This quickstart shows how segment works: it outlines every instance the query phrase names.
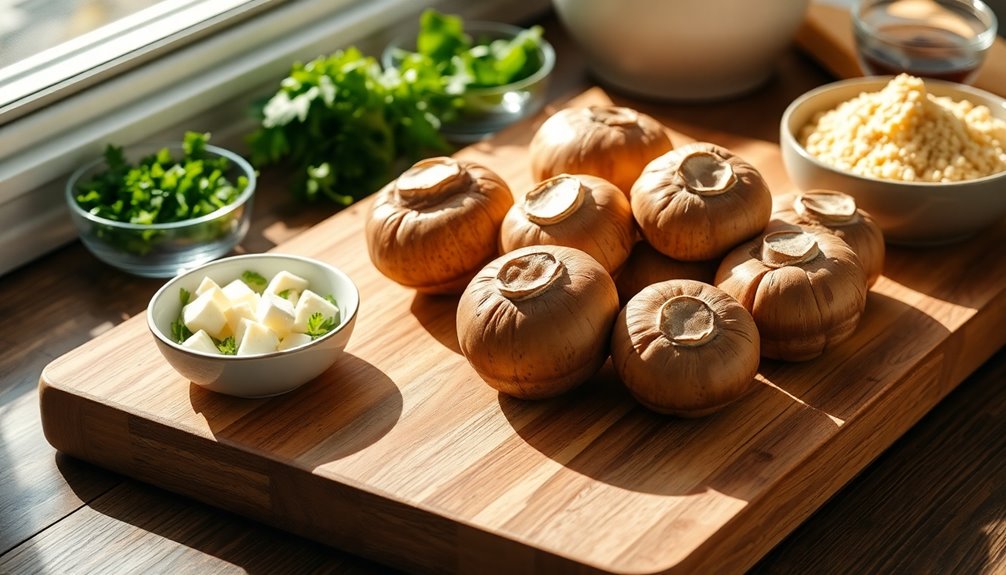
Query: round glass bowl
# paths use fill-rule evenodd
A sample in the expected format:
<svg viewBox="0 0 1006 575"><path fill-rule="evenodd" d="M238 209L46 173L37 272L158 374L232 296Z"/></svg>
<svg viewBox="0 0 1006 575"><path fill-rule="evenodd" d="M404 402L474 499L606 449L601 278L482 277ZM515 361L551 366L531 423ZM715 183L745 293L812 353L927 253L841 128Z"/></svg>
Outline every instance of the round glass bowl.
<svg viewBox="0 0 1006 575"><path fill-rule="evenodd" d="M867 75L883 75L905 73L920 77L968 83L974 80L997 33L997 19L989 7L979 0L857 0L852 7L853 29L859 63Z"/></svg>
<svg viewBox="0 0 1006 575"><path fill-rule="evenodd" d="M77 184L87 181L108 168L103 157L90 162L79 169L70 177L66 187L66 199L73 222L84 245L100 260L112 266L137 276L165 278L223 256L232 250L245 236L249 228L256 183L255 171L249 163L233 152L215 146L205 145L207 154L225 157L230 163L230 170L225 175L230 182L236 184L238 177L244 175L249 183L234 202L201 217L171 223L136 224L111 220L91 214L80 207L76 200ZM127 162L134 164L143 158L167 148L177 160L184 155L181 142L169 144L140 144L124 148L123 152Z"/></svg>
<svg viewBox="0 0 1006 575"><path fill-rule="evenodd" d="M542 66L532 75L522 80L498 87L466 89L463 95L464 105L455 120L441 126L440 132L449 140L460 143L469 143L477 141L541 110L547 101L549 81L555 64L554 48L542 37L539 50ZM517 36L524 29L502 23L473 21L465 23L465 32L478 42L489 42L499 39L509 40ZM415 36L392 41L384 50L381 59L384 69L396 68L401 59L401 51L415 51Z"/></svg>

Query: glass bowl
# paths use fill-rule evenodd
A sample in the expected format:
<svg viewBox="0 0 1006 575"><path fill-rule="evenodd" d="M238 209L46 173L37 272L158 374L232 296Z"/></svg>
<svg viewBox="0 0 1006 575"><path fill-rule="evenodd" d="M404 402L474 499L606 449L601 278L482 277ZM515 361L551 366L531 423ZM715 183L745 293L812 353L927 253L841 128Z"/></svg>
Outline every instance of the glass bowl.
<svg viewBox="0 0 1006 575"><path fill-rule="evenodd" d="M869 75L893 75L905 73L920 77L966 83L970 83L974 80L997 33L997 20L991 9L980 0L857 0L852 7L853 29L858 59L864 72Z"/></svg>
<svg viewBox="0 0 1006 575"><path fill-rule="evenodd" d="M449 140L460 143L469 143L477 141L541 110L547 100L549 83L555 63L554 48L542 37L539 52L542 65L535 73L524 79L498 87L466 89L462 96L464 104L456 119L441 126L440 132ZM516 36L524 29L503 23L473 21L465 23L465 32L478 42L482 43L500 39L510 40ZM385 69L396 68L401 59L401 51L415 51L415 35L405 38L400 38L390 43L382 53L381 62Z"/></svg>
<svg viewBox="0 0 1006 575"><path fill-rule="evenodd" d="M100 260L112 266L137 276L162 278L173 277L183 270L195 267L227 254L243 239L249 228L256 182L255 172L251 165L240 156L230 151L206 144L206 153L226 158L230 163L230 170L225 175L233 184L241 174L247 177L248 184L235 201L213 212L197 218L170 223L137 224L112 220L89 213L78 204L75 197L78 183L87 181L108 168L103 157L89 162L72 174L66 186L66 199L73 222L84 245ZM175 159L183 156L182 143L166 144L139 144L124 148L123 153L127 162L134 164L145 157L167 148Z"/></svg>

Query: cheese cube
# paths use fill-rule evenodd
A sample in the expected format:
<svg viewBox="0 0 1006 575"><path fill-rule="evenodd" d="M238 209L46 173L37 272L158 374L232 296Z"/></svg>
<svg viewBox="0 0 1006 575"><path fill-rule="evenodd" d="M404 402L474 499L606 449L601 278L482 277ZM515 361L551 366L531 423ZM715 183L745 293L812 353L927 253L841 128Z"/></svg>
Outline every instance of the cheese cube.
<svg viewBox="0 0 1006 575"><path fill-rule="evenodd" d="M294 348L311 342L312 338L306 334L300 333L290 333L287 337L280 341L278 348L278 351L282 351Z"/></svg>
<svg viewBox="0 0 1006 575"><path fill-rule="evenodd" d="M278 294L286 290L290 290L298 292L302 292L309 287L309 282L305 279L284 270L276 274L269 283L264 291L263 295L268 294Z"/></svg>
<svg viewBox="0 0 1006 575"><path fill-rule="evenodd" d="M294 325L295 313L294 307L289 301L274 294L265 294L261 299L257 310L256 317L258 321L266 326L273 331L280 338L286 337L290 332Z"/></svg>
<svg viewBox="0 0 1006 575"><path fill-rule="evenodd" d="M253 309L257 308L259 301L259 295L253 290L242 280L236 279L222 288L222 291L229 300L232 306L236 306L240 303L248 303Z"/></svg>
<svg viewBox="0 0 1006 575"><path fill-rule="evenodd" d="M182 311L182 319L187 328L194 333L202 329L210 336L217 339L224 339L229 328L225 311L230 307L228 300L219 287L211 286L194 300L184 307Z"/></svg>
<svg viewBox="0 0 1006 575"><path fill-rule="evenodd" d="M181 345L186 348L196 351L211 354L220 355L220 351L209 335L203 330L199 330L184 341Z"/></svg>
<svg viewBox="0 0 1006 575"><path fill-rule="evenodd" d="M241 325L243 327L241 341L237 349L237 355L250 355L276 352L279 340L275 333L265 325L254 321L244 320Z"/></svg>
<svg viewBox="0 0 1006 575"><path fill-rule="evenodd" d="M256 313L257 308L245 301L243 301L231 306L225 313L228 324L229 332L234 334L236 343L240 343L237 334L242 320L246 319L253 321L257 319Z"/></svg>
<svg viewBox="0 0 1006 575"><path fill-rule="evenodd" d="M306 333L308 326L308 322L311 316L315 313L321 313L325 319L332 318L337 326L340 320L340 309L324 298L315 293L310 290L305 290L301 295L295 309L295 318L293 326L293 331L300 333Z"/></svg>
<svg viewBox="0 0 1006 575"><path fill-rule="evenodd" d="M204 277L195 291L196 296L202 295L203 293L212 288L219 288L219 285L213 280L207 276Z"/></svg>

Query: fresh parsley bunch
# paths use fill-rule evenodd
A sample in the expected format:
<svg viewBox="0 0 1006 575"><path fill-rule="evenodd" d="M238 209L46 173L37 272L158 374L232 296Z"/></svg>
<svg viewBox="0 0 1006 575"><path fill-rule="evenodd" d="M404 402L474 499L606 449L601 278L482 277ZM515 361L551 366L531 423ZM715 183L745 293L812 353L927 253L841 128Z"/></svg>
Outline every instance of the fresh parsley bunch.
<svg viewBox="0 0 1006 575"><path fill-rule="evenodd" d="M416 52L398 51L394 68L383 70L375 60L351 48L303 64L297 63L262 110L260 127L248 138L255 165L284 164L295 170L294 191L307 200L327 198L345 206L389 182L402 159L413 161L424 154L449 152L450 147L439 132L440 126L453 120L464 105L463 93L470 88L500 86L528 77L541 67L541 27L530 28L511 40L475 41L464 32L462 19L428 10L421 15Z"/></svg>
<svg viewBox="0 0 1006 575"><path fill-rule="evenodd" d="M285 163L296 169L294 187L301 196L309 200L325 197L344 205L372 192L388 180L398 159L403 156L413 157L427 151L447 151L448 146L439 133L440 118L447 117L457 104L441 88L440 80L432 69L403 75L397 70L382 71L375 59L365 56L353 47L304 64L296 63L280 88L263 108L261 126L249 139L253 160L257 165Z"/></svg>

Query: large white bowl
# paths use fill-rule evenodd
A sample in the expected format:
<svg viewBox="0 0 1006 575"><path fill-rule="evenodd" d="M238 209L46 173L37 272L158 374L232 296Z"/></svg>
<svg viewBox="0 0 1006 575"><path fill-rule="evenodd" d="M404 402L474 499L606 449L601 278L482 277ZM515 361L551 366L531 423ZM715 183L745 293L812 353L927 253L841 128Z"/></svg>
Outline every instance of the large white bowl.
<svg viewBox="0 0 1006 575"><path fill-rule="evenodd" d="M343 352L355 325L359 303L359 290L346 274L334 267L314 259L282 254L257 254L230 257L213 262L179 275L160 288L151 299L147 309L147 323L160 352L176 371L193 382L210 390L229 395L252 398L273 396L288 392L314 379L330 367ZM248 269L269 278L284 270L307 279L312 290L323 295L332 294L339 305L341 322L335 329L308 344L285 351L249 356L228 356L207 354L185 348L172 340L170 325L178 316L181 308L179 292L183 288L193 293L205 276L223 285L239 277Z"/></svg>
<svg viewBox="0 0 1006 575"><path fill-rule="evenodd" d="M624 92L651 98L682 100L720 99L750 91L766 80L774 70L779 57L791 42L804 17L810 0L552 0L558 15L587 58L588 65L602 82Z"/></svg>
<svg viewBox="0 0 1006 575"><path fill-rule="evenodd" d="M829 110L863 92L879 92L889 81L891 77L868 77L835 82L810 91L793 101L783 114L780 127L780 142L784 164L790 179L803 190L822 189L841 191L854 197L859 207L870 213L882 229L886 240L891 243L913 245L935 245L961 240L1002 219L1006 213L1006 172L968 181L948 183L925 183L885 180L856 175L825 164L809 154L798 142L797 135L801 128L810 122L816 113ZM955 100L968 99L974 103L987 106L995 117L1006 120L1006 100L988 92L966 85L934 80L925 80L927 92L937 96L948 96Z"/></svg>

